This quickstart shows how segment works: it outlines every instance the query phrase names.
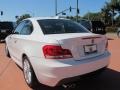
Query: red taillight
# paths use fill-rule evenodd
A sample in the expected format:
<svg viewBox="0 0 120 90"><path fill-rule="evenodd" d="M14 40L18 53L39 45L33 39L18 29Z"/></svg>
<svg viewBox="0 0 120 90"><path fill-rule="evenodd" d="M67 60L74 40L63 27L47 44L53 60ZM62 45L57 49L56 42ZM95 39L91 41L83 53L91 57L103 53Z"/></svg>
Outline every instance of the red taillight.
<svg viewBox="0 0 120 90"><path fill-rule="evenodd" d="M43 47L43 51L45 58L50 59L61 59L72 58L72 54L71 54L70 50L66 49L62 49L62 47L61 46L47 45Z"/></svg>

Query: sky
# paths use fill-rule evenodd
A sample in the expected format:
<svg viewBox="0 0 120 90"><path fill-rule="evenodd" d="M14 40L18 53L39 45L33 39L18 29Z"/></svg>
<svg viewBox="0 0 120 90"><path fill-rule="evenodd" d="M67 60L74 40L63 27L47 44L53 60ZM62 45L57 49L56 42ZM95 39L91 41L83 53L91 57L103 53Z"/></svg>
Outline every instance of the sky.
<svg viewBox="0 0 120 90"><path fill-rule="evenodd" d="M55 16L55 0L0 0L0 11L3 11L4 13L4 15L2 16L0 16L0 20L5 21L16 21L15 16L19 16L26 13L31 14L31 16L38 17L43 16L41 17L46 16ZM96 12L100 11L103 6L104 6L106 1L110 1L108 0L79 0L79 4L80 14L78 15L82 16L88 12ZM59 12L70 7L70 6L74 8L76 7L76 4L77 0L57 0L58 6L58 12ZM66 12L66 14L72 16L70 15L74 15L76 14L75 10L72 10L71 14L68 10L68 12Z"/></svg>

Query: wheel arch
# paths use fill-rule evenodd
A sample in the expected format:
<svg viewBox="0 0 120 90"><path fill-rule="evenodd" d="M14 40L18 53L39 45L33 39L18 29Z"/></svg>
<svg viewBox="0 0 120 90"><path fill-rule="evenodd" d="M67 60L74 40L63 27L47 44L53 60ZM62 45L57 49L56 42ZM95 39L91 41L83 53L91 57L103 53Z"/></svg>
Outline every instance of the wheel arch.
<svg viewBox="0 0 120 90"><path fill-rule="evenodd" d="M23 52L21 59L22 57L22 69L23 67L23 62L25 57L27 57L29 62L30 62L28 56L24 53Z"/></svg>
<svg viewBox="0 0 120 90"><path fill-rule="evenodd" d="M23 53L22 56L22 69L23 67L23 62L25 57L26 57L30 64L33 70L34 70L30 60L27 54Z"/></svg>
<svg viewBox="0 0 120 90"><path fill-rule="evenodd" d="M33 81L33 85L31 84L31 85L28 84L30 87L34 87L34 83L38 83L38 80L34 71L33 67L28 56L27 56L27 54L24 53L22 54L22 68L25 68L23 67L23 63L24 63L24 58L27 58L28 62L29 62L32 72L33 75L33 80L35 80ZM34 82L35 81L35 82Z"/></svg>

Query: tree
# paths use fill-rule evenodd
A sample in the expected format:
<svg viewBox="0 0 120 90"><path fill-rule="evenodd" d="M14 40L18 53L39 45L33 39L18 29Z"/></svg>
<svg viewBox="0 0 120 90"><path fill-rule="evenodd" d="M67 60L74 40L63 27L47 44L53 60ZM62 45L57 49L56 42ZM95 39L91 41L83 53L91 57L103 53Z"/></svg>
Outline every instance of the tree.
<svg viewBox="0 0 120 90"><path fill-rule="evenodd" d="M16 21L18 25L23 19L30 18L32 16L29 14L24 14L20 16L17 16L17 21Z"/></svg>
<svg viewBox="0 0 120 90"><path fill-rule="evenodd" d="M120 27L120 17L119 15L116 19L116 26Z"/></svg>
<svg viewBox="0 0 120 90"><path fill-rule="evenodd" d="M66 18L71 20L76 21L77 16L76 18L76 16L66 16ZM78 16L78 21L80 18L81 20L81 16Z"/></svg>
<svg viewBox="0 0 120 90"><path fill-rule="evenodd" d="M117 1L116 9L118 12L120 17L120 0Z"/></svg>
<svg viewBox="0 0 120 90"><path fill-rule="evenodd" d="M97 21L102 19L101 13L99 12L95 13L89 12L83 16L83 19L89 19L87 20Z"/></svg>
<svg viewBox="0 0 120 90"><path fill-rule="evenodd" d="M107 5L109 5L110 11L112 14L112 27L114 24L114 16L116 15L115 11L117 8L117 1L119 0L111 0L111 2Z"/></svg>
<svg viewBox="0 0 120 90"><path fill-rule="evenodd" d="M102 9L102 12L106 13L107 14L108 14L108 17L111 17L111 23L113 27L115 20L114 19L117 14L120 10L120 0L111 0L110 2L106 2L104 7L106 8ZM107 11L108 12L106 12L106 11ZM110 21L110 20L109 19L109 21Z"/></svg>
<svg viewBox="0 0 120 90"><path fill-rule="evenodd" d="M107 25L111 25L111 18L112 14L108 11L110 11L110 8L108 6L104 6L101 10L101 14L103 22Z"/></svg>

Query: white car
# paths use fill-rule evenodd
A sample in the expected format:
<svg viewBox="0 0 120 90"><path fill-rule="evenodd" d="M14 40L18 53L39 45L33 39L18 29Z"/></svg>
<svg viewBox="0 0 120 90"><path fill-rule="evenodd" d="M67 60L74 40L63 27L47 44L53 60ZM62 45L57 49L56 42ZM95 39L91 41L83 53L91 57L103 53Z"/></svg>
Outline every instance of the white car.
<svg viewBox="0 0 120 90"><path fill-rule="evenodd" d="M108 66L109 62L110 54L107 49L108 43L107 38L103 35L94 34L90 32L83 27L79 24L70 20L64 19L57 17L39 17L37 18L29 18L24 20L19 24L14 32L14 34L8 36L5 41L6 41L6 45L5 49L6 51L6 55L12 58L12 60L16 62L23 70L24 76L27 83L30 87L33 87L35 82L36 82L36 78L41 83L52 87L70 82L77 80L79 76L80 77L84 75L101 69Z"/></svg>

